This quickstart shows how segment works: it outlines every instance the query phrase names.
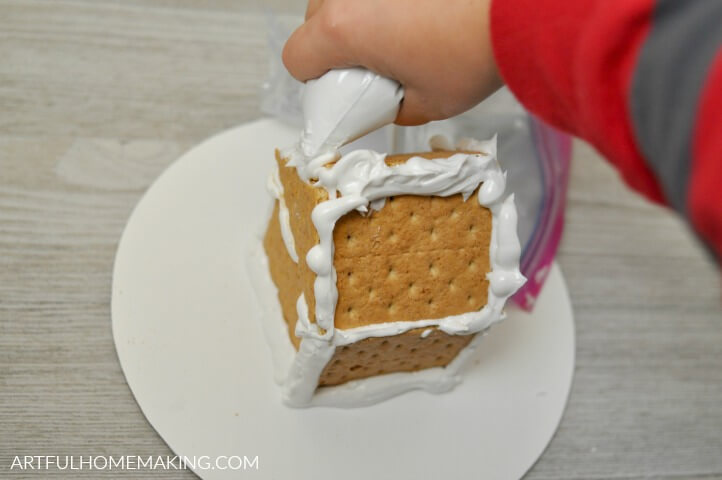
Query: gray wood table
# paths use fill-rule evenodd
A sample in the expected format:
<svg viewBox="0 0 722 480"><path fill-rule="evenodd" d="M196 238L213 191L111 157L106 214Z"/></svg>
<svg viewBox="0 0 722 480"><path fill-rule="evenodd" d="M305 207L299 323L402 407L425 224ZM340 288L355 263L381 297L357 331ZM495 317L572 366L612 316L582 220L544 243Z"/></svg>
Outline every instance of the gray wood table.
<svg viewBox="0 0 722 480"><path fill-rule="evenodd" d="M83 1L0 0L0 478L69 476L57 471L19 473L8 469L14 455L165 455L171 452L144 419L123 378L111 339L110 316L111 267L120 234L131 210L151 181L185 149L214 133L259 116L258 89L266 75L268 55L264 9L302 13L303 3L278 0L261 4L228 0ZM722 479L722 317L718 271L677 217L627 191L616 175L589 147L577 142L570 186L566 230L559 257L574 304L578 342L576 374L568 408L554 440L527 477L531 479L671 478ZM137 478L193 478L191 472L123 472Z"/></svg>

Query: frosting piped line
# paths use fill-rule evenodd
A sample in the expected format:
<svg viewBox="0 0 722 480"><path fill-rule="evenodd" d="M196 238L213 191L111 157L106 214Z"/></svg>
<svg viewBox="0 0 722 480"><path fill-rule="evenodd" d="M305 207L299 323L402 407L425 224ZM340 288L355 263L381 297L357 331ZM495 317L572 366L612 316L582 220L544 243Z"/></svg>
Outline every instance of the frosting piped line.
<svg viewBox="0 0 722 480"><path fill-rule="evenodd" d="M277 167L269 176L267 184L267 188L272 195L279 201L279 219L281 235L289 255L294 262L298 264L298 255L296 251L295 242L291 228L289 211L285 203L283 186L279 176Z"/></svg>
<svg viewBox="0 0 722 480"><path fill-rule="evenodd" d="M309 322L307 302L302 292L298 299L297 306L298 318L295 329L295 334L302 339L294 361L282 386L283 395L282 399L287 405L299 407L308 405L312 398L316 389L319 378L323 370L335 352L335 345L325 336L318 331L318 326Z"/></svg>

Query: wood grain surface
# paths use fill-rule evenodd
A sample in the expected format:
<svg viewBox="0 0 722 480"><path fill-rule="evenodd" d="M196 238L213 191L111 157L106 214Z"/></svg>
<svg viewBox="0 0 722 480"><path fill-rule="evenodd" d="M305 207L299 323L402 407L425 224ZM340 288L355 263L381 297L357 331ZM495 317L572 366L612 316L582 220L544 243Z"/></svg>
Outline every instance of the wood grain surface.
<svg viewBox="0 0 722 480"><path fill-rule="evenodd" d="M20 472L8 470L14 455L165 455L171 452L145 420L126 385L115 354L110 327L111 266L121 232L131 210L151 181L184 150L213 133L260 116L257 92L267 73L266 11L297 14L305 9L302 1L245 2L229 0L81 1L0 0L0 478L77 477L60 471ZM581 141L575 145L566 228L558 260L568 282L577 322L577 368L569 405L555 438L527 479L722 479L722 319L719 272L677 217L627 191L611 168ZM191 472L127 471L101 477L194 478Z"/></svg>

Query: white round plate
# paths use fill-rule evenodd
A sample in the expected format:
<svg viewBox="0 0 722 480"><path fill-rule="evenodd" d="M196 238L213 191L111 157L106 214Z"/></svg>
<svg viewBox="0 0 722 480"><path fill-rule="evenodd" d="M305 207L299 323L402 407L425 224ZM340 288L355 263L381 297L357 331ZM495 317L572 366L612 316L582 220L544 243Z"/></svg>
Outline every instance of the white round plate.
<svg viewBox="0 0 722 480"><path fill-rule="evenodd" d="M178 456L258 456L258 467L245 470L194 469L203 479L250 478L304 479L449 478L519 479L544 451L559 423L571 385L574 361L574 335L572 310L561 272L554 266L532 315L510 308L509 317L491 330L467 369L464 382L449 394L435 395L417 390L370 407L344 410L332 408L291 409L281 404L279 388L274 384L271 357L258 319L255 296L243 263L259 223L266 217L266 178L273 165L273 148L293 144L298 132L273 120L259 120L217 135L189 151L163 173L137 205L123 233L115 260L112 299L113 333L119 359L131 390L150 423Z"/></svg>

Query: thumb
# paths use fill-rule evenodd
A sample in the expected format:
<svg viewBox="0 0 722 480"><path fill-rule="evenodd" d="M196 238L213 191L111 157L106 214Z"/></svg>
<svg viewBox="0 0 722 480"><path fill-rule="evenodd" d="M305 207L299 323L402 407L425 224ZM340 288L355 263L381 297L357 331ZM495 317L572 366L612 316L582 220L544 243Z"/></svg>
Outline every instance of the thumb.
<svg viewBox="0 0 722 480"><path fill-rule="evenodd" d="M324 0L309 0L306 11L305 15L305 19L306 21L312 17L321 7L323 3Z"/></svg>
<svg viewBox="0 0 722 480"><path fill-rule="evenodd" d="M332 68L338 68L349 67L358 65L352 59L347 46L347 37L349 33L345 17L349 16L343 9L335 8L328 8L328 4L320 1L309 3L309 10L316 8L306 22L296 29L286 43L282 53L282 61L292 76L301 82L319 77Z"/></svg>

